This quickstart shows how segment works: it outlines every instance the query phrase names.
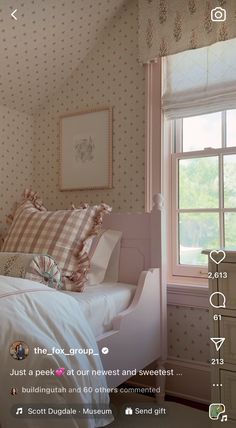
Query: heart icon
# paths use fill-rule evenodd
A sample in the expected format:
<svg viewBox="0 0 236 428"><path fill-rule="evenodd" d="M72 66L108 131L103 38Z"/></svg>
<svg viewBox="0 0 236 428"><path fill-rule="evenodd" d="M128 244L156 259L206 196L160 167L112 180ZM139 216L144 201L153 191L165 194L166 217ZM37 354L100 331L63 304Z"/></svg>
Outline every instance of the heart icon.
<svg viewBox="0 0 236 428"><path fill-rule="evenodd" d="M65 368L60 368L55 371L55 376L59 377L63 376L65 372Z"/></svg>
<svg viewBox="0 0 236 428"><path fill-rule="evenodd" d="M212 261L218 265L219 264L225 259L226 255L224 251L222 250L212 250L210 253L210 257Z"/></svg>

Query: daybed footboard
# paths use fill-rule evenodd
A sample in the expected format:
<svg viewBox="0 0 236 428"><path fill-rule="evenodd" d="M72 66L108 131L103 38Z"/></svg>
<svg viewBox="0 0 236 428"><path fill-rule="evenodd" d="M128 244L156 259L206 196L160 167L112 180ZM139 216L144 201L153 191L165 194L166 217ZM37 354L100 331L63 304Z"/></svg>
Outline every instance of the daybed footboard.
<svg viewBox="0 0 236 428"><path fill-rule="evenodd" d="M118 315L113 322L113 330L104 334L96 339L100 350L106 346L110 351L106 354L100 354L102 359L104 370L115 370L120 369L119 375L111 376L107 377L108 386L113 387L118 386L132 376L134 369L139 370L143 368L155 360L161 359L162 355L161 337L162 333L161 294L159 273L159 269L151 269L148 271L143 271L140 276L134 298L129 308ZM126 370L126 374L122 374L122 370Z"/></svg>

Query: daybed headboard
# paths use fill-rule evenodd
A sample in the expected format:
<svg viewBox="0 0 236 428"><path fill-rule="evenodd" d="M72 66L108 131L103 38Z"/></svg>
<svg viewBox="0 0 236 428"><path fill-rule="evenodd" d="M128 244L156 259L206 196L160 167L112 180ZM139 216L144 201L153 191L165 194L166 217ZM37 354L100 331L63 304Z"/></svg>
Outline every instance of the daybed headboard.
<svg viewBox="0 0 236 428"><path fill-rule="evenodd" d="M137 284L140 273L144 270L151 268L160 267L161 261L161 215L162 201L160 196L156 195L154 199L154 206L151 213L112 213L105 217L103 226L107 229L119 230L123 232L121 246L119 277L119 281L133 284Z"/></svg>

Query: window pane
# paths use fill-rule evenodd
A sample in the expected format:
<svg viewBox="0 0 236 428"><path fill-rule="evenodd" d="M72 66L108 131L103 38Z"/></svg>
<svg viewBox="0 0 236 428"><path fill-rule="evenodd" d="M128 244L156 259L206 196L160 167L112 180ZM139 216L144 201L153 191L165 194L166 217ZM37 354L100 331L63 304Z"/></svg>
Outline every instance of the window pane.
<svg viewBox="0 0 236 428"><path fill-rule="evenodd" d="M196 265L207 265L207 256L200 253L204 249L216 249L220 247L219 232L219 217L218 213L181 213L179 216L179 264Z"/></svg>
<svg viewBox="0 0 236 428"><path fill-rule="evenodd" d="M224 158L224 207L229 208L236 208L236 155L225 155Z"/></svg>
<svg viewBox="0 0 236 428"><path fill-rule="evenodd" d="M226 213L225 216L225 247L228 249L236 250L236 213Z"/></svg>
<svg viewBox="0 0 236 428"><path fill-rule="evenodd" d="M208 147L216 148L220 148L222 144L221 141L221 112L214 113L200 116L197 116L183 119L183 152L202 150Z"/></svg>
<svg viewBox="0 0 236 428"><path fill-rule="evenodd" d="M187 159L183 159L179 160L179 208L182 209L219 208L219 175L218 156L213 157L207 157Z"/></svg>
<svg viewBox="0 0 236 428"><path fill-rule="evenodd" d="M227 111L227 143L226 141L227 147L229 147L236 146L236 110L231 110Z"/></svg>

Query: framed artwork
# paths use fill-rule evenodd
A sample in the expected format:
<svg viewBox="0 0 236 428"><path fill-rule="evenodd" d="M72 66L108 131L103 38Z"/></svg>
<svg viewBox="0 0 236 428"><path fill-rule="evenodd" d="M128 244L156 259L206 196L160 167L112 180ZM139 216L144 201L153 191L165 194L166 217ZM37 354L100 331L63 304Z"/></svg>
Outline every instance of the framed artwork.
<svg viewBox="0 0 236 428"><path fill-rule="evenodd" d="M112 187L112 108L102 108L98 109L70 114L60 117L60 190L106 189Z"/></svg>

